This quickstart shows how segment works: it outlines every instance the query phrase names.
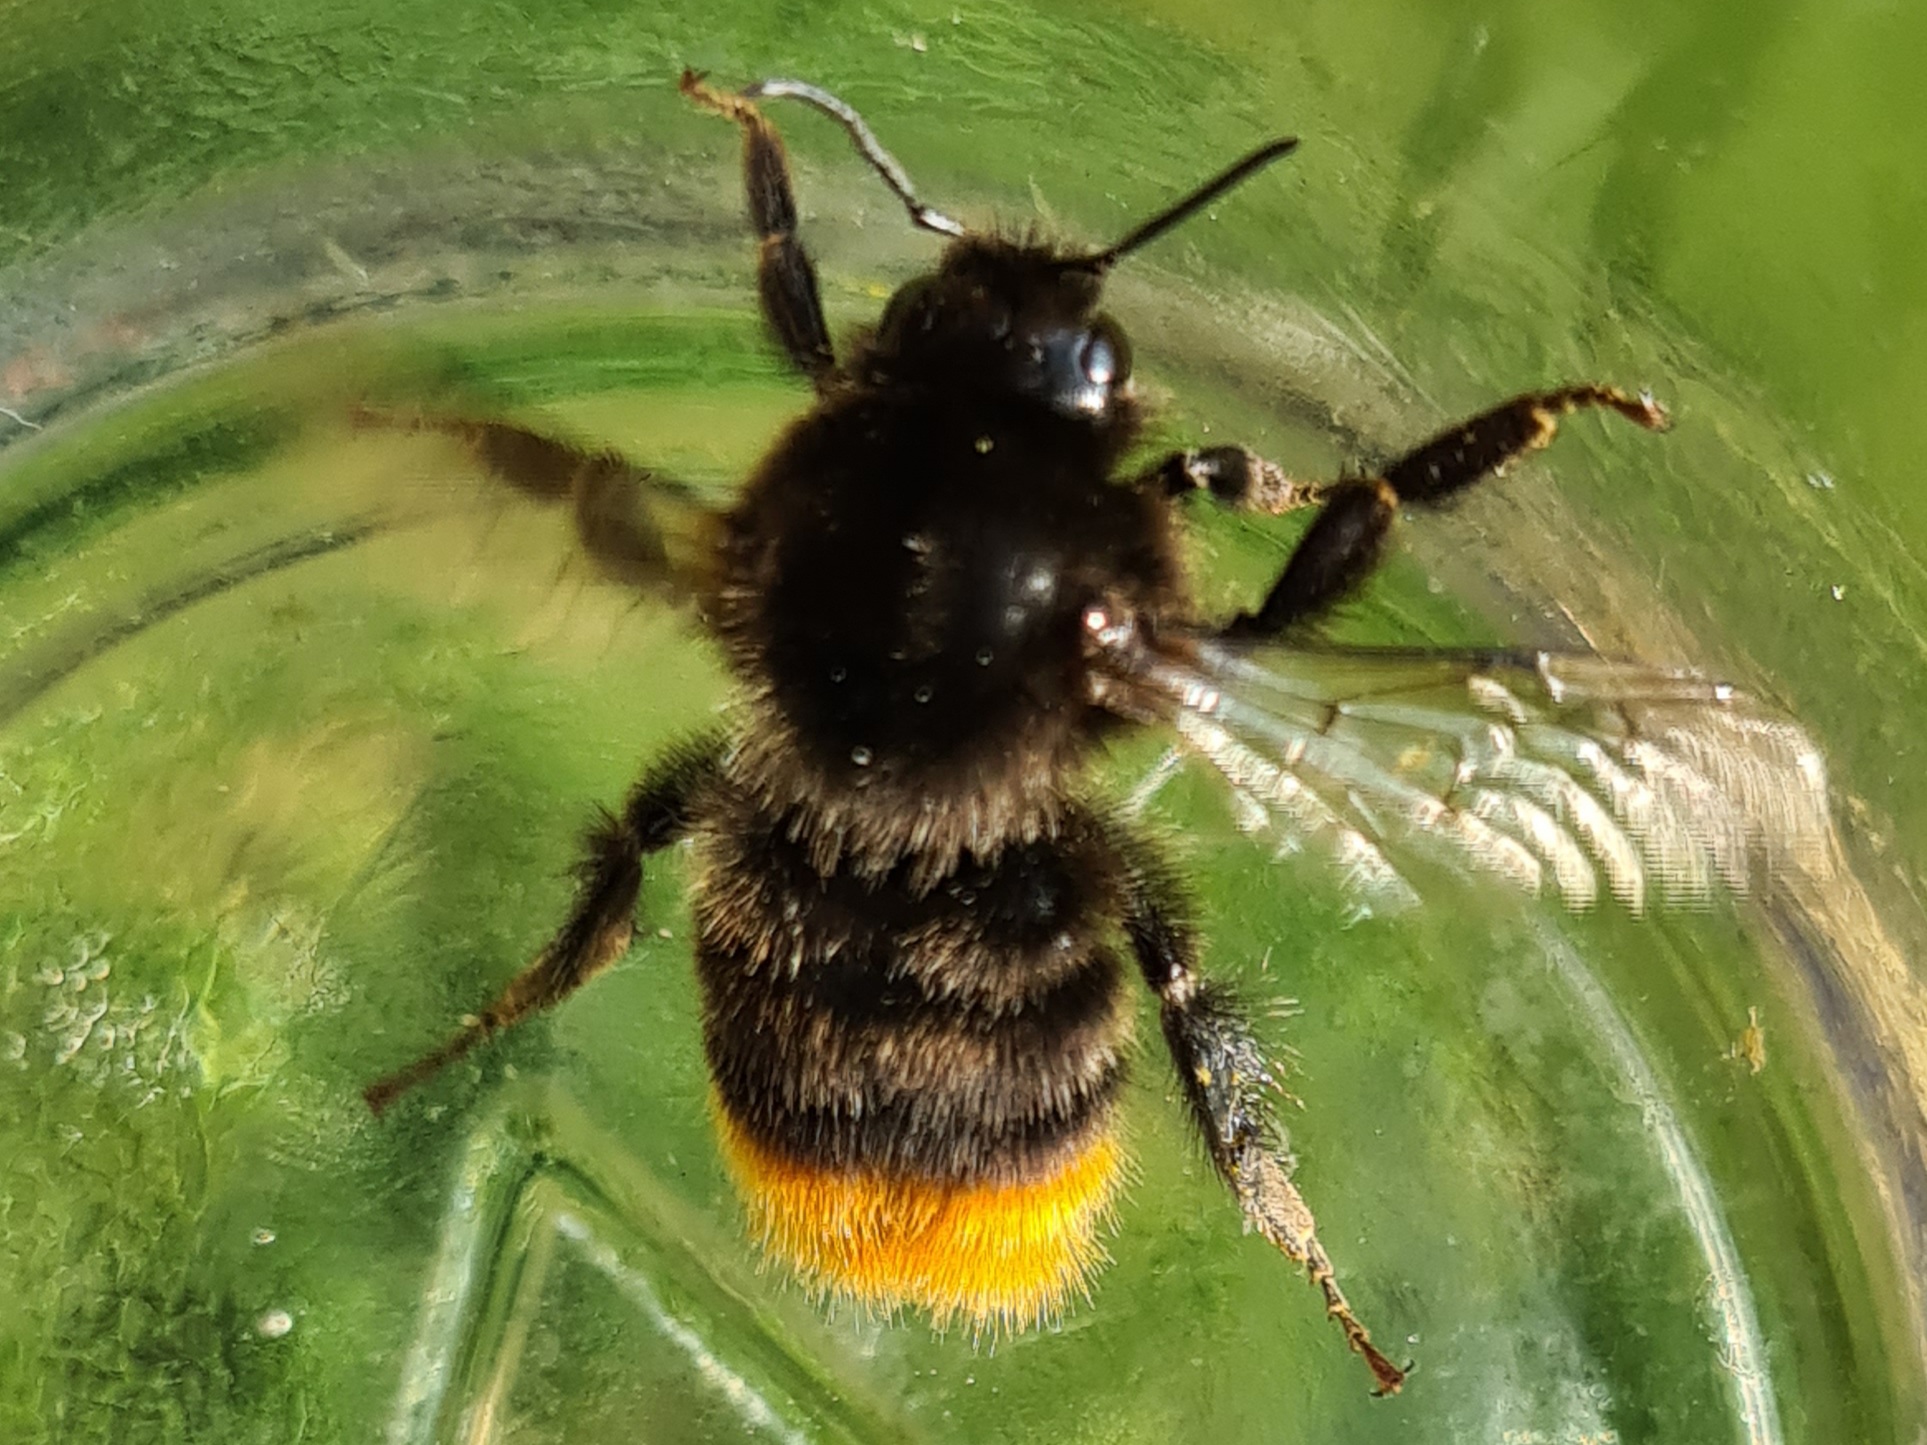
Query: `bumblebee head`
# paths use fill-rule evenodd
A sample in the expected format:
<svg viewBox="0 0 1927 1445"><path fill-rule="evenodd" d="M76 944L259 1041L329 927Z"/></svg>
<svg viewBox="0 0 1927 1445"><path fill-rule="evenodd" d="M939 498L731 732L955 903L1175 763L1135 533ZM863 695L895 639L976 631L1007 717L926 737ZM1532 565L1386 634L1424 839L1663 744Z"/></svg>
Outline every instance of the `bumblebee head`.
<svg viewBox="0 0 1927 1445"><path fill-rule="evenodd" d="M913 385L923 381L1033 399L1066 417L1102 424L1131 393L1130 346L1119 326L1096 309L1105 275L1120 258L1155 239L1296 146L1296 138L1280 138L1259 147L1098 252L1068 252L1034 240L1012 240L974 231L918 200L904 171L852 108L832 94L806 82L769 79L745 89L744 99L789 97L800 100L837 120L878 175L905 206L914 225L954 238L937 269L899 288L862 350L855 372L874 384Z"/></svg>
<svg viewBox="0 0 1927 1445"><path fill-rule="evenodd" d="M1098 310L1102 272L1067 262L1047 246L967 234L948 248L938 269L907 283L892 296L858 364L858 374L875 384L914 385L924 381L959 389L1019 395L1038 401L1063 416L1101 423L1131 391L1131 347L1119 325Z"/></svg>

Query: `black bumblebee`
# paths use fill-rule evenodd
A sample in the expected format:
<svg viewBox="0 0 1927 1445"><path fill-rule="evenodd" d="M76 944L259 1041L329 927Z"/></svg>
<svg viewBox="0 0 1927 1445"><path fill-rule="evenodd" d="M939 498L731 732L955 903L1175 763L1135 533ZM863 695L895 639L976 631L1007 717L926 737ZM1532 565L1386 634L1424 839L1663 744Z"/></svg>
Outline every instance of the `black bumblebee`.
<svg viewBox="0 0 1927 1445"><path fill-rule="evenodd" d="M1667 420L1653 400L1590 384L1521 396L1449 430L1370 477L1307 485L1240 447L1185 451L1127 470L1142 423L1127 337L1098 307L1109 268L1295 146L1272 141L1100 252L974 232L926 206L853 110L813 85L774 80L728 95L685 73L683 94L740 125L762 310L777 343L818 393L721 516L627 464L496 423L447 420L494 472L529 492L573 503L585 550L634 586L690 595L741 685L732 728L665 755L590 836L573 911L535 961L443 1047L366 1091L376 1110L479 1042L571 993L629 948L643 856L691 839L705 1038L721 1145L766 1247L814 1288L983 1328L1020 1328L1057 1313L1102 1259L1097 1237L1124 1168L1113 1122L1133 1012L1124 959L1158 996L1164 1037L1207 1151L1251 1226L1307 1272L1381 1393L1399 1390L1405 1374L1373 1345L1336 1282L1274 1117L1275 1071L1229 994L1202 976L1185 891L1151 845L1079 783L1093 749L1124 725L1163 724L1222 771L1252 817L1327 847L1363 890L1394 898L1406 886L1387 849L1429 849L1585 905L1605 886L1628 904L1743 881L1761 850L1797 845L1825 810L1819 765L1803 735L1697 677L1574 656L1335 650L1304 634L1371 575L1401 504L1440 502L1551 440L1561 414L1597 406L1656 430ZM836 118L919 226L951 238L936 269L904 285L839 358L828 335L780 141L756 102L784 96ZM1321 509L1261 605L1219 626L1197 616L1179 560L1183 497L1202 490L1221 504L1269 513Z"/></svg>

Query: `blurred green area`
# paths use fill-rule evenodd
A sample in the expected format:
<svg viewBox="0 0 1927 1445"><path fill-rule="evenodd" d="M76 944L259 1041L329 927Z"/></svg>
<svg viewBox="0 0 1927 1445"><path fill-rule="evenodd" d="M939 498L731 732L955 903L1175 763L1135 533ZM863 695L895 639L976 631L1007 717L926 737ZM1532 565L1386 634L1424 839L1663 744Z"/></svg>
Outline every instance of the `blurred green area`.
<svg viewBox="0 0 1927 1445"><path fill-rule="evenodd" d="M460 398L726 489L804 398L759 345L743 244L697 237L679 302L624 287L431 307L307 334L151 395L66 414L0 464L0 1148L0 1434L44 1440L366 1440L398 1418L435 1266L468 1206L482 1253L492 1343L446 1365L453 1393L501 1391L498 1438L1077 1440L1914 1441L1923 1425L1917 1308L1818 1009L1748 908L1640 923L1609 915L1568 922L1475 896L1413 918L1357 923L1330 879L1270 864L1206 778L1183 777L1157 804L1201 886L1216 966L1265 998L1296 997L1301 1176L1360 1311L1423 1365L1406 1397L1374 1403L1305 1289L1253 1240L1185 1137L1151 1047L1129 1115L1140 1172L1096 1300L1057 1331L984 1348L820 1312L753 1266L710 1144L676 866L654 873L630 964L376 1127L357 1088L431 1040L524 958L562 907L575 831L661 741L709 716L722 680L674 619L586 585L560 518L512 509L431 439L350 430L346 401ZM1296 130L1302 152L1120 277L1116 302L1177 435L1247 436L1294 466L1328 469L1529 383L1594 374L1662 389L1682 424L1662 441L1577 424L1553 455L1556 530L1510 486L1493 511L1449 520L1468 556L1402 558L1349 627L1362 639L1560 638L1545 591L1584 629L1679 647L1767 687L1820 737L1848 798L1877 900L1910 900L1927 847L1916 746L1924 595L1907 450L1924 424L1900 383L1918 346L1920 115L1907 80L1925 23L1903 12L1329 5L1278 21L1253 7L723 6L673 16L638 7L147 5L12 11L0 33L0 291L18 299L0 403L33 417L71 335L29 318L67 255L120 255L136 290L162 221L390 165L417 177L630 162L700 195L734 238L734 142L671 95L679 66L818 78L857 102L934 200L1105 237L1259 135ZM1644 1098L1598 1017L1546 961L1571 956L1611 994L1709 1179L1759 1316L1776 1427L1747 1426L1706 1263ZM827 125L785 114L838 316L859 320L922 253L863 230L896 227ZM1253 369L1271 295L1297 297L1402 385L1408 414L1389 422L1345 375L1276 379ZM1204 593L1226 607L1275 569L1292 530L1199 516ZM1726 1056L1753 1006L1770 1042L1758 1076ZM499 1152L464 1207L450 1182L480 1141ZM593 1220L593 1250L535 1245L558 1218ZM1158 751L1146 737L1106 765L1128 784ZM98 340L161 331L165 318L133 310Z"/></svg>

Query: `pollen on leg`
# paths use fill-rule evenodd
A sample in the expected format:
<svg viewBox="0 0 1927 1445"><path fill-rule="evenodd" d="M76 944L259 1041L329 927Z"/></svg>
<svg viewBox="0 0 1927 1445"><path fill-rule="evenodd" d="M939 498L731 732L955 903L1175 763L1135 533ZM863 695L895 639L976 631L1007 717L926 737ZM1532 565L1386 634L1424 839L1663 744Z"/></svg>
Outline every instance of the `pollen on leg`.
<svg viewBox="0 0 1927 1445"><path fill-rule="evenodd" d="M1056 1317L1108 1259L1097 1232L1108 1220L1122 1173L1123 1153L1115 1138L1102 1134L1049 1176L1020 1183L944 1182L870 1170L841 1171L797 1161L750 1138L719 1108L717 1122L722 1149L766 1253L794 1271L807 1287L886 1311L905 1305L925 1311L939 1330L958 1323L976 1332L1024 1329Z"/></svg>

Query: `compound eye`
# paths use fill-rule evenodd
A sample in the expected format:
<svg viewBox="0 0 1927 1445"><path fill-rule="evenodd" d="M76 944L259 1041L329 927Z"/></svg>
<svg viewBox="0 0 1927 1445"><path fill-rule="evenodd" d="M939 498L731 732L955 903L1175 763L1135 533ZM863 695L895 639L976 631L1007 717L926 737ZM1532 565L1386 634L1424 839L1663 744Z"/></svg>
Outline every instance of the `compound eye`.
<svg viewBox="0 0 1927 1445"><path fill-rule="evenodd" d="M1128 381L1130 358L1128 346L1117 327L1100 318L1084 329L1054 329L1035 334L1028 341L1028 367L1020 370L1014 381L1017 390L1041 397L1062 414L1097 419L1109 414L1116 392Z"/></svg>
<svg viewBox="0 0 1927 1445"><path fill-rule="evenodd" d="M1128 343L1117 329L1106 321L1098 321L1084 342L1079 360L1085 379L1091 386L1108 389L1129 379L1131 361Z"/></svg>

